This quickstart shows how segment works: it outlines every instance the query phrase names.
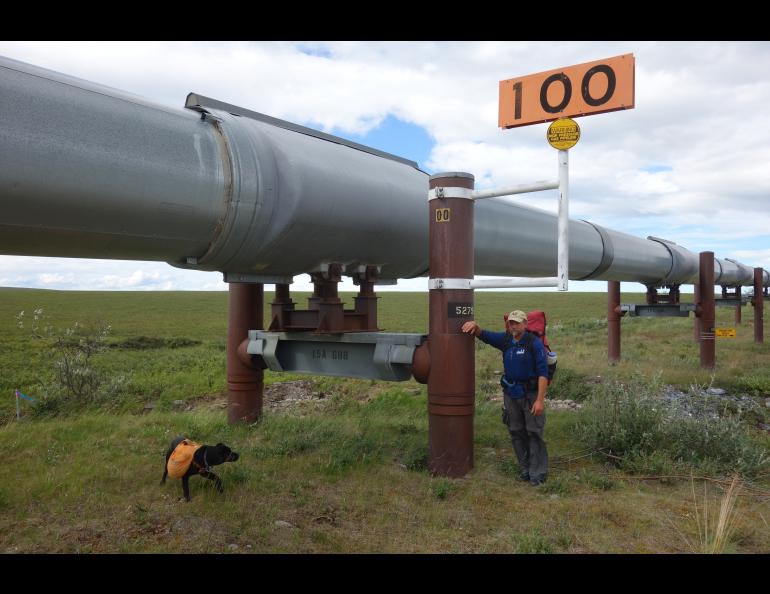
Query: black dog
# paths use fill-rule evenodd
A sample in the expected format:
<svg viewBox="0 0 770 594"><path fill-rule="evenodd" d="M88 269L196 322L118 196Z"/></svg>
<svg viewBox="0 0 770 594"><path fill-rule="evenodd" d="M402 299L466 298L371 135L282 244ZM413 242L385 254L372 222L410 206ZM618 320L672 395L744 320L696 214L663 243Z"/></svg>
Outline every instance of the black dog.
<svg viewBox="0 0 770 594"><path fill-rule="evenodd" d="M224 489L220 478L211 471L210 467L222 464L226 462L238 461L239 455L221 442L214 446L203 445L195 452L192 462L186 472L182 477L183 494L186 501L190 502L189 485L189 478L197 474L215 482L217 490L222 493ZM180 436L172 441L166 454L163 476L160 484L164 485L168 474L168 461L175 449L185 438Z"/></svg>

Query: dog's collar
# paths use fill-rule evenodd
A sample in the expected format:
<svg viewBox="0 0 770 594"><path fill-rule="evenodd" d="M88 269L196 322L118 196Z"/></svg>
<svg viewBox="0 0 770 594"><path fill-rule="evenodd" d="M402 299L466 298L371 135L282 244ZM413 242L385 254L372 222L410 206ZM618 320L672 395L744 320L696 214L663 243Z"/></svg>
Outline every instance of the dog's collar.
<svg viewBox="0 0 770 594"><path fill-rule="evenodd" d="M193 464L198 468L199 474L202 474L204 472L210 472L210 466L208 465L207 458L207 450L204 450L204 465L206 466L202 466L193 460Z"/></svg>

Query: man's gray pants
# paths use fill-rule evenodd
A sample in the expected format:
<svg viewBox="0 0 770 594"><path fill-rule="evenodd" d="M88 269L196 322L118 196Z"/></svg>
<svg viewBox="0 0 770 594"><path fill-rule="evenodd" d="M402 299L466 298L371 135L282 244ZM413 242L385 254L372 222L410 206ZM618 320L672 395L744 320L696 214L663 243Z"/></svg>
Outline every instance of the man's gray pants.
<svg viewBox="0 0 770 594"><path fill-rule="evenodd" d="M527 472L531 478L544 478L548 471L548 453L543 437L545 422L545 412L538 416L534 416L531 412L531 408L537 397L537 391L529 392L522 398L514 399L504 394L504 405L507 412L507 424L513 447L522 471Z"/></svg>

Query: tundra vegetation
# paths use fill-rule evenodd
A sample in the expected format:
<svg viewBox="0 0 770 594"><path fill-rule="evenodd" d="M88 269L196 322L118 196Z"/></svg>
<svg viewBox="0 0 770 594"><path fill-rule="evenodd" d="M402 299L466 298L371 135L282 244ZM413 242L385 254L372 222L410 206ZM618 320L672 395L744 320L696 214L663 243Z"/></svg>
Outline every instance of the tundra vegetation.
<svg viewBox="0 0 770 594"><path fill-rule="evenodd" d="M559 367L547 400L573 400L574 407L549 408L546 435L553 468L547 482L536 489L517 480L518 471L505 428L500 423L499 352L476 341L475 468L463 480L431 476L427 470L427 388L413 381L397 383L265 372L265 410L261 420L250 426L228 426L225 411L225 351L228 295L220 292L68 292L0 288L0 444L5 458L0 470L0 552L467 552L540 553L585 552L765 552L770 551L770 407L770 344L753 344L753 308L745 307L736 338L718 340L716 371L701 370L690 318L622 319L622 362L610 367L606 354L606 295L597 293L476 292L476 320L485 328L501 329L504 311L541 309L547 312L550 343L559 355ZM222 466L223 496L207 481L198 478L192 503L179 502L181 489L174 481L158 486L167 444L180 433L202 443L225 442L242 456L237 463ZM425 332L427 327L426 293L380 293L379 327L390 332ZM717 326L734 326L732 309L717 308ZM20 400L21 420L16 419L15 389L36 400ZM644 302L643 294L623 294L622 302ZM305 307L307 294L294 294L298 307ZM265 295L266 321L272 295ZM353 294L341 294L350 308Z"/></svg>

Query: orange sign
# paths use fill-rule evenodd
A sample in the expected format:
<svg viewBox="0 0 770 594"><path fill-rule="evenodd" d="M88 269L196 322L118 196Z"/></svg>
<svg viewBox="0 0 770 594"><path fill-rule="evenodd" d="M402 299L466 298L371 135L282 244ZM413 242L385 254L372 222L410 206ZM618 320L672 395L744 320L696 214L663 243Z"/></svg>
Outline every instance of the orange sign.
<svg viewBox="0 0 770 594"><path fill-rule="evenodd" d="M546 122L568 117L576 117L625 109L634 108L634 77L635 59L632 53L527 76L500 81L499 106L499 127L510 128Z"/></svg>

